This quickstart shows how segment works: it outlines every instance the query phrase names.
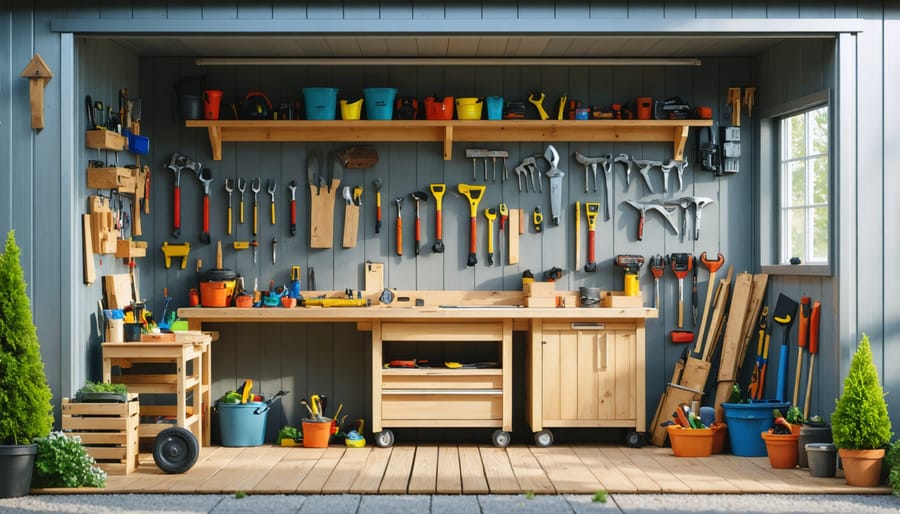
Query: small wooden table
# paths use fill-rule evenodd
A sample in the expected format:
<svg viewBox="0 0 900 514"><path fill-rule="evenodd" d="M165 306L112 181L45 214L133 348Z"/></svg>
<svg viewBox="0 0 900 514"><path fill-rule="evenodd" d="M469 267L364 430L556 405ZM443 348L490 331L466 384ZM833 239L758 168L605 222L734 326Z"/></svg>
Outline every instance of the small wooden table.
<svg viewBox="0 0 900 514"><path fill-rule="evenodd" d="M189 429L204 446L209 446L209 434L211 382L211 335L196 331L176 333L176 342L154 342L102 343L103 359L103 378L105 382L121 383L127 385L130 393L149 394L176 394L176 405L141 405L141 416L175 416L178 426ZM132 374L111 376L111 367L129 368L135 363L173 363L177 366L175 374ZM171 425L164 423L141 423L139 430L139 437L153 437Z"/></svg>

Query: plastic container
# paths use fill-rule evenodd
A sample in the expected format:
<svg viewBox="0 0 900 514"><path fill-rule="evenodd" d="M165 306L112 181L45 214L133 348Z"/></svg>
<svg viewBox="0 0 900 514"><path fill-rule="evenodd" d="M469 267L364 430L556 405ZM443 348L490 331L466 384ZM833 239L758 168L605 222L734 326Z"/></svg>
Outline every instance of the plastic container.
<svg viewBox="0 0 900 514"><path fill-rule="evenodd" d="M483 98L470 97L456 98L457 118L460 120L480 120L482 115L482 109L484 102Z"/></svg>
<svg viewBox="0 0 900 514"><path fill-rule="evenodd" d="M228 307L228 302L227 301L228 297L227 284L224 282L217 282L209 281L200 283L200 295L201 305L204 307Z"/></svg>
<svg viewBox="0 0 900 514"><path fill-rule="evenodd" d="M637 120L650 120L652 115L653 105L653 101L651 97L639 97L636 99L637 111Z"/></svg>
<svg viewBox="0 0 900 514"><path fill-rule="evenodd" d="M204 119L209 120L218 120L219 118L221 100L224 93L220 90L205 90L202 95L204 114Z"/></svg>
<svg viewBox="0 0 900 514"><path fill-rule="evenodd" d="M221 403L217 404L222 445L228 447L236 447L259 446L264 443L268 408L263 402L249 402L245 404L225 404Z"/></svg>
<svg viewBox="0 0 900 514"><path fill-rule="evenodd" d="M332 432L332 428L333 424L331 419L327 419L323 421L314 421L305 419L302 420L303 446L306 448L327 448Z"/></svg>
<svg viewBox="0 0 900 514"><path fill-rule="evenodd" d="M762 401L746 404L722 403L726 422L728 426L728 433L733 455L745 457L761 457L767 455L765 443L759 433L766 431L774 425L773 409L780 409L784 411L789 407L789 403L772 401L773 402Z"/></svg>
<svg viewBox="0 0 900 514"><path fill-rule="evenodd" d="M307 120L334 120L336 116L337 100L338 88L303 88L303 90Z"/></svg>
<svg viewBox="0 0 900 514"><path fill-rule="evenodd" d="M812 443L832 443L832 432L830 426L802 425L799 430L798 446L799 454L798 464L800 468L808 468L808 461L806 449L806 445Z"/></svg>
<svg viewBox="0 0 900 514"><path fill-rule="evenodd" d="M0 454L7 461L5 470L9 472L0 482L0 498L13 498L25 496L29 493L37 450L37 445L11 445L0 447Z"/></svg>
<svg viewBox="0 0 900 514"><path fill-rule="evenodd" d="M453 117L454 101L454 96L438 97L431 96L424 99L425 111L425 116L427 120L451 120Z"/></svg>
<svg viewBox="0 0 900 514"><path fill-rule="evenodd" d="M123 329L123 334L125 342L141 342L142 324L140 323L125 323Z"/></svg>
<svg viewBox="0 0 900 514"><path fill-rule="evenodd" d="M363 88L367 119L372 120L391 120L393 115L393 110L394 100L398 91L396 88Z"/></svg>
<svg viewBox="0 0 900 514"><path fill-rule="evenodd" d="M485 102L487 106L487 120L501 120L502 118L504 103L504 98L497 96L490 96L485 98Z"/></svg>
<svg viewBox="0 0 900 514"><path fill-rule="evenodd" d="M350 102L344 99L340 100L341 115L343 120L359 120L361 117L361 113L364 100L363 99L359 99L353 102Z"/></svg>
<svg viewBox="0 0 900 514"><path fill-rule="evenodd" d="M728 436L728 427L726 423L716 423L709 426L713 430L712 453L715 454L720 454L724 453L726 443Z"/></svg>
<svg viewBox="0 0 900 514"><path fill-rule="evenodd" d="M814 477L825 477L830 478L835 476L836 472L836 459L837 451L835 445L831 443L807 443L804 448L807 456L810 475Z"/></svg>
<svg viewBox="0 0 900 514"><path fill-rule="evenodd" d="M667 430L674 455L678 457L707 457L712 454L713 432L712 428L700 429L690 429L674 425L669 425Z"/></svg>

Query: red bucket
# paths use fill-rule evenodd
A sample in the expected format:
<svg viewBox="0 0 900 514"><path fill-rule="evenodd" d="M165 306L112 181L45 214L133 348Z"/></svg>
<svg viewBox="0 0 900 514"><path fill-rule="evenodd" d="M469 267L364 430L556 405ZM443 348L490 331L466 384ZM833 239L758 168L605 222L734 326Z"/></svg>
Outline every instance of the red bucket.
<svg viewBox="0 0 900 514"><path fill-rule="evenodd" d="M217 90L205 90L203 93L204 117L207 120L219 120L220 105L223 94L223 91Z"/></svg>
<svg viewBox="0 0 900 514"><path fill-rule="evenodd" d="M427 120L448 120L452 119L453 115L454 97L450 96L446 97L438 98L432 96L424 98L425 110L425 115Z"/></svg>

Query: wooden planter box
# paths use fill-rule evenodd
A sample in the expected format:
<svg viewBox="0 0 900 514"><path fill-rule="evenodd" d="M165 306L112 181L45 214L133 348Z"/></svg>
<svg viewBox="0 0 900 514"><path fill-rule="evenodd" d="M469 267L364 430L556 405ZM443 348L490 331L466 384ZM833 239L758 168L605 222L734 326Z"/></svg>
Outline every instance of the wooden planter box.
<svg viewBox="0 0 900 514"><path fill-rule="evenodd" d="M121 403L75 403L66 398L62 399L62 429L70 436L79 436L88 453L95 459L100 467L109 474L116 475L128 474L136 469L138 462L138 443L139 405L138 394L129 393L127 402Z"/></svg>

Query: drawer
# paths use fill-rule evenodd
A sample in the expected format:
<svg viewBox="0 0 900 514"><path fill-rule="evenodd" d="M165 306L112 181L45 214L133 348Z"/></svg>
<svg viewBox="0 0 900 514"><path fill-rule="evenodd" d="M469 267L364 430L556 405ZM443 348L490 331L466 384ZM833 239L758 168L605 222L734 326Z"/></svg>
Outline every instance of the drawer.
<svg viewBox="0 0 900 514"><path fill-rule="evenodd" d="M438 390L457 389L475 390L488 389L502 389L502 378L501 374L481 375L449 375L445 372L437 375L411 374L386 374L382 376L382 389L388 390L397 389L434 389Z"/></svg>
<svg viewBox="0 0 900 514"><path fill-rule="evenodd" d="M481 392L477 394L461 394L454 392L439 394L422 394L418 392L414 394L401 394L387 393L382 394L382 416L384 420L420 420L425 421L444 420L452 422L463 420L499 420L502 416L502 396L499 391L491 392Z"/></svg>

